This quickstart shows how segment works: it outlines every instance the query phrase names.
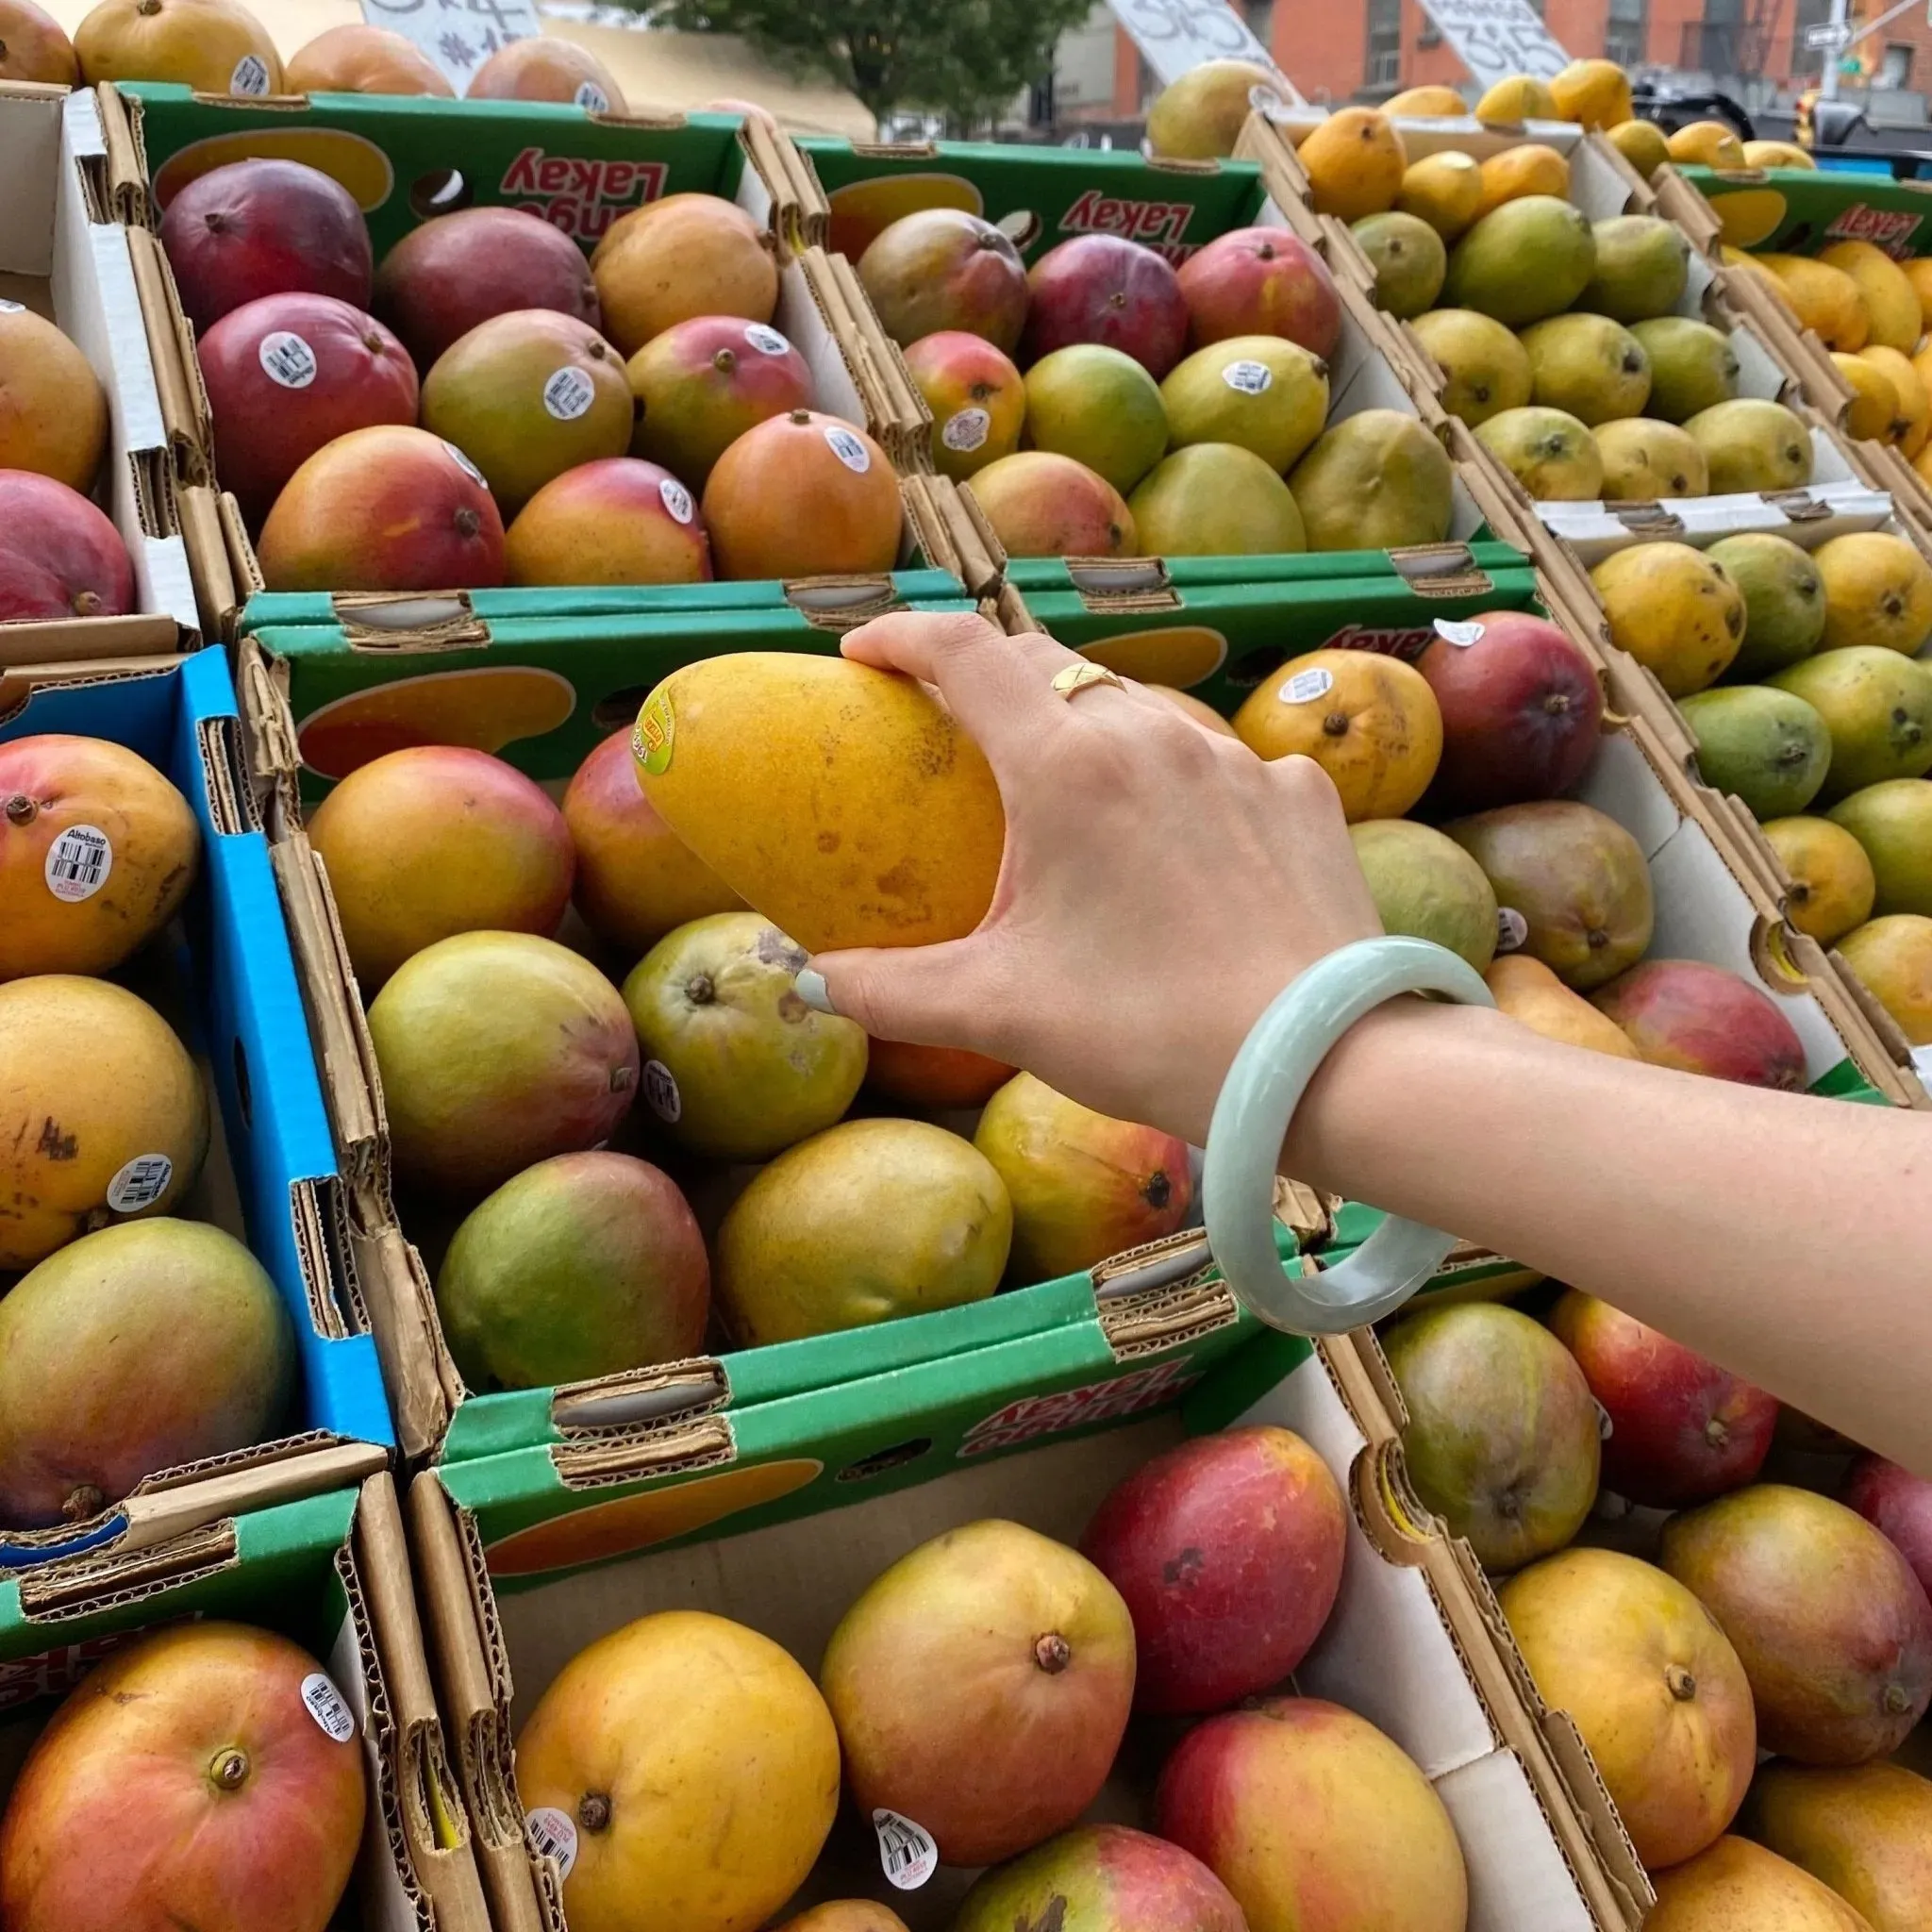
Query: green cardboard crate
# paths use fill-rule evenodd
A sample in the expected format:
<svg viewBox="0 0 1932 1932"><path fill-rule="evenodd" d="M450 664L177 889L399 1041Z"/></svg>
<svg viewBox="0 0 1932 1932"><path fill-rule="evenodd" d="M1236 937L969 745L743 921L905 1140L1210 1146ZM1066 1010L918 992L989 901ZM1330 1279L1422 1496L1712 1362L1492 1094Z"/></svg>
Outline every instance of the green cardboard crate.
<svg viewBox="0 0 1932 1932"><path fill-rule="evenodd" d="M1867 240L1899 260L1932 251L1932 192L1924 182L1893 180L1888 174L1779 168L1743 174L1721 172L1700 165L1683 165L1679 172L1705 198L1725 229L1725 239L1755 252L1814 255L1836 240Z"/></svg>
<svg viewBox="0 0 1932 1932"><path fill-rule="evenodd" d="M417 1478L410 1496L414 1546L453 1726L485 1743L464 1771L476 1791L508 1794L478 1827L504 1900L523 1878L523 1903L507 1923L558 1927L536 1904L563 1871L548 1855L571 1850L575 1821L550 1810L525 1842L511 1739L561 1668L586 1644L654 1611L702 1610L750 1624L815 1672L833 1624L867 1583L899 1556L949 1528L996 1516L1072 1543L1112 1486L1187 1435L1254 1424L1293 1428L1329 1468L1350 1519L1341 1591L1322 1637L1295 1673L1295 1689L1354 1707L1407 1750L1450 1810L1488 1932L1632 1932L1648 1890L1599 1786L1586 1776L1582 1816L1550 1748L1563 1723L1532 1707L1475 1564L1410 1498L1373 1342L1348 1338L1322 1346L1265 1334L1214 1366L1181 1363L1166 1381L1092 1357L1063 1332L741 1411L709 1445L686 1433L692 1461L646 1489L608 1486L566 1446L435 1468ZM863 1820L836 1827L808 1884L778 1916L832 1896L888 1900L914 1932L943 1932L972 1874L945 1867L917 1890L889 1890ZM1162 1740L1133 1731L1095 1811L1117 1822L1143 1824Z"/></svg>
<svg viewBox="0 0 1932 1932"><path fill-rule="evenodd" d="M213 166L260 155L297 160L332 175L357 198L369 228L375 260L424 221L463 207L508 205L551 222L589 250L624 213L675 193L707 193L734 201L770 231L781 272L776 322L810 365L822 409L867 426L893 457L910 433L905 421L868 410L867 395L892 403L865 372L870 351L837 316L841 295L823 283L824 260L799 257L801 218L793 185L768 140L741 141L739 116L695 114L673 125L598 116L566 104L318 93L294 104L200 95L174 83L143 82L104 92L132 121L147 174L118 184L132 217L152 225L179 187ZM589 609L684 610L690 590L722 600L781 594L777 584L491 591L499 613L531 615ZM259 571L239 521L225 532L227 557L209 558L198 525L190 548L204 603L220 603L218 579L229 575L245 600ZM901 561L918 569L949 540L945 497L926 491L931 478L901 488L908 505ZM182 356L185 326L154 275L143 291L151 307L159 299L168 311L149 318L152 336ZM277 621L277 605L256 591L237 628ZM204 412L188 436L204 469L211 458L212 436ZM182 368L175 386L183 396L201 392L192 369Z"/></svg>
<svg viewBox="0 0 1932 1932"><path fill-rule="evenodd" d="M227 1515L201 1516L184 1506L178 1533L145 1546L0 1576L0 1805L4 1805L26 1751L63 1696L99 1661L149 1630L189 1620L229 1619L275 1630L311 1653L339 1695L317 1705L353 1725L365 1762L369 1810L356 1873L334 1926L352 1932L491 1932L459 1785L447 1755L430 1685L395 1491L386 1472L356 1482L353 1462L381 1462L374 1453L337 1450L280 1463L252 1491L230 1496Z"/></svg>
<svg viewBox="0 0 1932 1932"><path fill-rule="evenodd" d="M856 262L881 228L919 208L959 207L996 224L1011 237L1029 264L1061 242L1090 234L1116 235L1154 248L1177 265L1208 241L1251 225L1290 229L1256 161L1163 163L1129 151L949 142L897 148L809 137L797 143L817 175L829 208L826 246ZM1371 407L1417 417L1452 450L1472 453L1457 462L1449 538L1463 543L1491 537L1491 517L1500 511L1505 533L1516 524L1507 489L1484 454L1449 424L1436 405L1419 406L1391 360L1396 345L1383 334L1388 325L1363 304L1346 275L1337 275L1342 332L1328 363L1330 425ZM1272 557L1226 560L1265 575L1287 559ZM1363 568L1340 559L1380 553L1327 553L1328 574ZM1024 589L1027 565L1015 559L1008 574Z"/></svg>

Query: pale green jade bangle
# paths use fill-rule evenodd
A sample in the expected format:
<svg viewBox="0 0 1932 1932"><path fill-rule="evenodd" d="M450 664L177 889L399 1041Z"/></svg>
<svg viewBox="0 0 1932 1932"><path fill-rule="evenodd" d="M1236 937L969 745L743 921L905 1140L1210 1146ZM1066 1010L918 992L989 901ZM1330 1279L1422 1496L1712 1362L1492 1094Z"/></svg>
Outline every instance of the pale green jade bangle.
<svg viewBox="0 0 1932 1932"><path fill-rule="evenodd" d="M1301 1335L1335 1334L1375 1322L1405 1303L1445 1258L1457 1238L1399 1217L1388 1217L1359 1248L1334 1268L1292 1279L1277 1258L1272 1229L1275 1169L1290 1122L1316 1071L1345 1032L1378 1005L1405 993L1436 992L1461 1004L1495 1006L1485 981L1466 961L1436 943L1407 937L1385 937L1352 943L1325 957L1296 977L1271 1004L1251 1031L1225 1078L1211 1119L1203 1165L1202 1196L1208 1244L1232 1292L1244 1307L1272 1327Z"/></svg>

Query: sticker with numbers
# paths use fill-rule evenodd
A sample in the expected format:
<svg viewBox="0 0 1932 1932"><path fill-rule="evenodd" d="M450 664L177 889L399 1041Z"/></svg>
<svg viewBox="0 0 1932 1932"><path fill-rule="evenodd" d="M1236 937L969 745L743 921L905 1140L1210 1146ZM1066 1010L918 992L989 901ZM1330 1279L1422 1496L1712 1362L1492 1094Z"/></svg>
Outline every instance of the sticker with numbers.
<svg viewBox="0 0 1932 1932"><path fill-rule="evenodd" d="M336 1742L346 1743L355 1736L357 1726L353 1713L345 1698L328 1675L318 1671L304 1677L301 1689L302 1701L320 1728Z"/></svg>
<svg viewBox="0 0 1932 1932"><path fill-rule="evenodd" d="M763 324L753 323L747 325L743 331L744 340L755 349L765 356L777 357L789 354L791 346L788 338L774 328Z"/></svg>
<svg viewBox="0 0 1932 1932"><path fill-rule="evenodd" d="M574 366L566 366L556 371L545 383L542 391L542 400L547 412L559 421L573 421L584 415L594 398L594 383L586 372Z"/></svg>
<svg viewBox="0 0 1932 1932"><path fill-rule="evenodd" d="M1497 909L1497 953L1502 954L1512 953L1522 948L1527 939L1528 927L1525 916L1512 907L1503 906Z"/></svg>
<svg viewBox="0 0 1932 1932"><path fill-rule="evenodd" d="M608 94L596 82L587 79L579 84L573 97L575 105L589 111L601 113L608 110L610 103Z"/></svg>
<svg viewBox="0 0 1932 1932"><path fill-rule="evenodd" d="M1325 667L1315 667L1296 674L1287 680L1280 691L1280 702L1295 704L1311 703L1326 695L1334 687L1334 676Z"/></svg>
<svg viewBox="0 0 1932 1932"><path fill-rule="evenodd" d="M317 357L306 340L291 331L278 330L267 334L259 344L258 355L260 365L271 379L280 386L293 390L305 389L313 383L318 370Z"/></svg>
<svg viewBox="0 0 1932 1932"><path fill-rule="evenodd" d="M92 824L76 824L64 828L50 846L42 867L47 889L59 900L71 903L85 900L99 891L110 875L113 860L112 846L106 832Z"/></svg>
<svg viewBox="0 0 1932 1932"><path fill-rule="evenodd" d="M833 425L825 426L824 433L826 442L840 461L855 474L865 474L871 466L871 456L863 441L851 429L842 425Z"/></svg>
<svg viewBox="0 0 1932 1932"><path fill-rule="evenodd" d="M557 1860L561 1878L568 1879L575 1862L578 1849L578 1838L575 1821L565 1812L556 1807L541 1807L527 1811L525 1821L527 1840L535 1852Z"/></svg>
<svg viewBox="0 0 1932 1932"><path fill-rule="evenodd" d="M674 477L667 476L661 479L658 487L660 497L669 515L680 525L689 525L692 520L695 509L693 499L688 489Z"/></svg>
<svg viewBox="0 0 1932 1932"><path fill-rule="evenodd" d="M667 1124L675 1124L681 1117L681 1095L675 1076L664 1063L654 1058L645 1061L642 1070L642 1085L644 1096L653 1112Z"/></svg>
<svg viewBox="0 0 1932 1932"><path fill-rule="evenodd" d="M975 450L984 445L990 432L991 421L990 411L979 408L967 408L958 411L948 418L941 430L941 439L945 448L964 453Z"/></svg>
<svg viewBox="0 0 1932 1932"><path fill-rule="evenodd" d="M107 1191L108 1206L116 1213L134 1213L149 1208L164 1195L172 1177L172 1160L167 1155L156 1153L136 1157L123 1165L109 1181Z"/></svg>
<svg viewBox="0 0 1932 1932"><path fill-rule="evenodd" d="M634 758L652 775L661 775L671 765L675 737L675 714L668 693L660 690L653 694L641 711L633 735L632 745Z"/></svg>
<svg viewBox="0 0 1932 1932"><path fill-rule="evenodd" d="M1468 647L1477 643L1485 634L1485 626L1478 621L1462 622L1436 619L1433 627L1436 634L1454 646Z"/></svg>
<svg viewBox="0 0 1932 1932"><path fill-rule="evenodd" d="M939 1863L937 1845L931 1834L912 1820L889 1809L875 1808L871 1815L878 1840L882 1869L889 1882L902 1891L921 1888L932 1875Z"/></svg>
<svg viewBox="0 0 1932 1932"><path fill-rule="evenodd" d="M458 467L477 485L487 488L486 480L481 471L455 442L443 440L443 447Z"/></svg>
<svg viewBox="0 0 1932 1932"><path fill-rule="evenodd" d="M1223 380L1231 389L1248 395L1260 395L1272 386L1274 373L1266 364L1251 359L1240 359L1227 364L1222 372Z"/></svg>
<svg viewBox="0 0 1932 1932"><path fill-rule="evenodd" d="M235 95L255 96L266 95L270 91L270 74L266 63L257 55L250 53L242 57L232 70L229 92Z"/></svg>

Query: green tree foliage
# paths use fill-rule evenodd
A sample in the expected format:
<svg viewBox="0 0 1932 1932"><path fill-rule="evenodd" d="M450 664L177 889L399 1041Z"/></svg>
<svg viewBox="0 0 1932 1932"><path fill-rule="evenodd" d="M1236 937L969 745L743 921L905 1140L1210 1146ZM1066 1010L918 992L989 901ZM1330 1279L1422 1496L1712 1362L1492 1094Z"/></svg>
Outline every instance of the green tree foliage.
<svg viewBox="0 0 1932 1932"><path fill-rule="evenodd" d="M662 27L741 34L782 69L824 75L850 91L879 119L899 108L923 109L966 125L999 114L1021 92L1049 73L1057 38L1090 13L1092 0L658 0L642 8Z"/></svg>

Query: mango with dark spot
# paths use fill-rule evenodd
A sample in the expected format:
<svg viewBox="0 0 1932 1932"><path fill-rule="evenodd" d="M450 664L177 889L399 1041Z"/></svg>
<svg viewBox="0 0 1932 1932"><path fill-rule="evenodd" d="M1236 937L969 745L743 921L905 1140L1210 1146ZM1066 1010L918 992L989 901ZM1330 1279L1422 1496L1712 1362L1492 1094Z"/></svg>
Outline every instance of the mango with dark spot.
<svg viewBox="0 0 1932 1932"><path fill-rule="evenodd" d="M849 946L923 944L962 936L977 925L991 903L1004 848L1004 814L990 767L950 714L914 680L835 658L800 652L731 654L683 667L662 682L644 704L635 747L644 793L665 823L726 885L811 952ZM836 835L835 847L821 847L824 833Z"/></svg>
<svg viewBox="0 0 1932 1932"><path fill-rule="evenodd" d="M140 1214L165 1214L192 1187L208 1147L208 1115L202 1079L185 1048L160 1015L137 996L108 982L75 975L43 974L0 984L0 1272L27 1269L84 1233Z"/></svg>
<svg viewBox="0 0 1932 1932"><path fill-rule="evenodd" d="M1158 1715L1216 1710L1282 1685L1321 1633L1340 1589L1350 1517L1341 1490L1326 1463L1303 1438L1279 1427L1242 1427L1197 1438L1156 1457L1117 1486L1101 1504L1082 1539L1081 1549L1119 1589L1134 1619L1139 1662L1135 1708Z"/></svg>
<svg viewBox="0 0 1932 1932"><path fill-rule="evenodd" d="M1480 1562L1493 1571L1510 1571L1569 1544L1581 1527L1597 1494L1600 1455L1598 1413L1588 1382L1574 1357L1548 1330L1517 1310L1492 1304L1473 1304L1412 1313L1390 1332L1386 1344L1389 1362L1409 1415L1402 1440L1409 1476L1422 1502L1445 1519L1452 1533L1467 1539Z"/></svg>
<svg viewBox="0 0 1932 1932"><path fill-rule="evenodd" d="M1093 1824L1074 1829L982 1875L970 1891L953 1924L953 1932L1249 1932L1241 1908L1215 1874L1192 1854L1163 1840L1117 1824Z"/></svg>

